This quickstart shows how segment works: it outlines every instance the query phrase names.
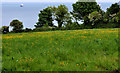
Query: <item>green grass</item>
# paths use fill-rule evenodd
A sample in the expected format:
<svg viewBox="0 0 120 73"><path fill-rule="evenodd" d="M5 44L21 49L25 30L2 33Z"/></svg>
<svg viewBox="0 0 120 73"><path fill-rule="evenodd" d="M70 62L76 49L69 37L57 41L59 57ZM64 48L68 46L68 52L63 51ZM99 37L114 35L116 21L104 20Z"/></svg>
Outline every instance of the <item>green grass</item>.
<svg viewBox="0 0 120 73"><path fill-rule="evenodd" d="M53 71L102 71L118 69L118 29L88 29L84 30L79 30L61 31L57 31L41 32L21 33L13 34L15 33L9 34L7 34L3 35L2 42L2 61L3 59L2 69L8 71Z"/></svg>

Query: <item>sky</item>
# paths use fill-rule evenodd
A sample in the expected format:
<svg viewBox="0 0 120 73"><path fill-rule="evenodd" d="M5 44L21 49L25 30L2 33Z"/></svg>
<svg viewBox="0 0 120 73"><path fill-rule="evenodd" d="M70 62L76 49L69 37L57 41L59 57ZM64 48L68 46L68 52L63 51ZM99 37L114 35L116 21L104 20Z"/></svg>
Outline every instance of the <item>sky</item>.
<svg viewBox="0 0 120 73"><path fill-rule="evenodd" d="M79 0L0 0L3 2L74 2L74 3ZM111 2L116 3L114 2L119 2L120 0L95 0L98 2ZM82 0L85 1L87 0Z"/></svg>

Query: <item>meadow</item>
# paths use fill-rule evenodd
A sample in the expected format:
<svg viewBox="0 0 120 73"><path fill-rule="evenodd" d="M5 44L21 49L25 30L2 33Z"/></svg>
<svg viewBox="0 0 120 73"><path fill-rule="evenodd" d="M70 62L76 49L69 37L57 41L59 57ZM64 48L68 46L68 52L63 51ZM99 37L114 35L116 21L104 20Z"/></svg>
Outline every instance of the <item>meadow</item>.
<svg viewBox="0 0 120 73"><path fill-rule="evenodd" d="M7 71L110 71L118 68L118 28L114 29L91 29L77 30L57 31L36 32L24 33L17 33L3 34L2 37L2 61L3 59L2 66L2 70Z"/></svg>

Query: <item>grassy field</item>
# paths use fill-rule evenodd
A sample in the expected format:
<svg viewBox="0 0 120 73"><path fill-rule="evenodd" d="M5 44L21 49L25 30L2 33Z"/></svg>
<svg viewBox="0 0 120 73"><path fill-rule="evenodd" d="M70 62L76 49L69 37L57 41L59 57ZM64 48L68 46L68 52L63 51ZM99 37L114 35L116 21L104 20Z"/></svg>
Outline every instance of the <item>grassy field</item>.
<svg viewBox="0 0 120 73"><path fill-rule="evenodd" d="M21 33L13 34L15 33L2 35L2 58L3 62L2 66L2 70L9 71L54 71L102 71L118 69L118 29L88 29L84 30L79 30L61 31L57 31L41 32Z"/></svg>

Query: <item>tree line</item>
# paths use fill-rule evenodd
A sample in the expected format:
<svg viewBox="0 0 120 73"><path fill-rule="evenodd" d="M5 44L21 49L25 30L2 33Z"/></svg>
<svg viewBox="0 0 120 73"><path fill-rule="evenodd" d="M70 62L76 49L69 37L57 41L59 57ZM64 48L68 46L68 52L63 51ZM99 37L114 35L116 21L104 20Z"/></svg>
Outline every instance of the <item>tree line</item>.
<svg viewBox="0 0 120 73"><path fill-rule="evenodd" d="M79 1L77 2L73 4L72 3L73 11L69 12L68 13L68 8L64 5L59 5L58 7L52 6L54 7L50 6L40 11L39 15L38 13L39 18L38 21L35 26L35 29L31 30L33 29L29 28L23 29L23 25L22 22L16 19L10 22L10 26L14 28L13 29L11 32L19 33L19 32L42 31L46 31L63 30L70 30L85 29L102 28L119 28L120 26L120 5L118 3L112 4L109 8L108 7L106 12L103 11L97 3L98 2L79 2ZM2 26L2 28L0 29L2 33L8 33L9 31L9 26ZM53 23L54 20L57 21L58 25L57 27L54 23L53 25ZM79 22L79 21L83 22L81 25Z"/></svg>

